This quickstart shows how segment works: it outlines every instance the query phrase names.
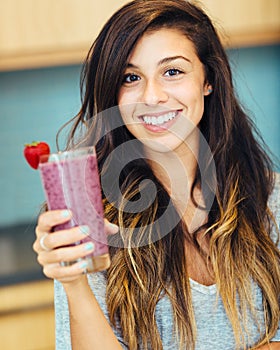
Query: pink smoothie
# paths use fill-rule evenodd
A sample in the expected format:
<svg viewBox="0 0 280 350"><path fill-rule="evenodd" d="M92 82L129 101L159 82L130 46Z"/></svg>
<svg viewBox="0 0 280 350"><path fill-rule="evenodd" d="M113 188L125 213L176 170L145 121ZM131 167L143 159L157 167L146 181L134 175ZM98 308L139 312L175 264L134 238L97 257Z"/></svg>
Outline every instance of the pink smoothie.
<svg viewBox="0 0 280 350"><path fill-rule="evenodd" d="M90 236L83 241L93 240L95 245L95 250L93 256L103 255L108 253L107 241L107 237L104 232L103 207L101 197L99 173L98 174L97 163L95 154L84 154L76 158L71 158L67 157L59 161L52 161L50 156L49 162L40 163L40 172L49 210L62 209L69 209L73 212L73 217L71 221L65 224L57 226L55 230L67 229L74 226L87 225L90 229Z"/></svg>

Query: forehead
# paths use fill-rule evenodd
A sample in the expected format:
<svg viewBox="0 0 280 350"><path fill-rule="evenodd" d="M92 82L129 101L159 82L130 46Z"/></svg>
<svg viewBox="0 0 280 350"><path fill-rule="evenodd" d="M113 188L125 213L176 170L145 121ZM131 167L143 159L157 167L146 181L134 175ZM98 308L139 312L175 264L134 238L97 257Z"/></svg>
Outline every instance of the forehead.
<svg viewBox="0 0 280 350"><path fill-rule="evenodd" d="M195 47L192 41L183 33L180 30L168 28L161 28L163 29L154 30L145 32L136 44L129 57L129 62L141 58L147 60L157 57L169 56L174 54L179 55L187 55L191 59L199 58L197 56Z"/></svg>

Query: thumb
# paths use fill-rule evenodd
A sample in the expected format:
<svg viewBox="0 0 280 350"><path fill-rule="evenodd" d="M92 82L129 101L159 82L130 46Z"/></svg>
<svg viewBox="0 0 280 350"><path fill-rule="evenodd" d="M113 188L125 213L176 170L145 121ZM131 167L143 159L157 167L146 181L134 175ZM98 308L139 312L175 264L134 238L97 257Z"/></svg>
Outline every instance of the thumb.
<svg viewBox="0 0 280 350"><path fill-rule="evenodd" d="M104 224L105 232L109 235L115 234L119 231L119 227L115 224L111 223L106 219L104 219Z"/></svg>

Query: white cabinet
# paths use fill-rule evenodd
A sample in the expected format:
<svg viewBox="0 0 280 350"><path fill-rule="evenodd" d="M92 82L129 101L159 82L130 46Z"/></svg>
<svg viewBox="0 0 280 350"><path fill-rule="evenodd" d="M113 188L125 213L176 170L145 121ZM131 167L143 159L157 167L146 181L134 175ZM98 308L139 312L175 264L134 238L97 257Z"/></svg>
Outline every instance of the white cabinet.
<svg viewBox="0 0 280 350"><path fill-rule="evenodd" d="M247 46L280 43L280 0L202 0L201 2L218 28L225 46Z"/></svg>
<svg viewBox="0 0 280 350"><path fill-rule="evenodd" d="M127 1L125 0L32 0L8 0L0 2L0 70L5 70L21 68L28 68L52 65L77 63L83 61L90 46L100 29L111 14L123 4Z"/></svg>
<svg viewBox="0 0 280 350"><path fill-rule="evenodd" d="M7 70L79 63L83 61L90 46L102 26L112 13L128 0L26 0L7 0L0 2L0 70ZM280 0L200 0L220 30L221 36L226 46L259 45L280 42Z"/></svg>

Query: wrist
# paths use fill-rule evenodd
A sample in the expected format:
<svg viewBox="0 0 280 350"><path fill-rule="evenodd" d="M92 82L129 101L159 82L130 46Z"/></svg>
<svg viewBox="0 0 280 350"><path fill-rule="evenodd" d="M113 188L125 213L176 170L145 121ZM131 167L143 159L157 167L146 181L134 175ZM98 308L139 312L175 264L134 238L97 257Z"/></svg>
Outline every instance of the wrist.
<svg viewBox="0 0 280 350"><path fill-rule="evenodd" d="M72 281L66 282L62 282L63 287L67 295L69 295L72 293L78 293L82 291L83 290L87 290L89 287L87 277L86 275L81 275L80 277Z"/></svg>

